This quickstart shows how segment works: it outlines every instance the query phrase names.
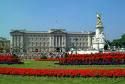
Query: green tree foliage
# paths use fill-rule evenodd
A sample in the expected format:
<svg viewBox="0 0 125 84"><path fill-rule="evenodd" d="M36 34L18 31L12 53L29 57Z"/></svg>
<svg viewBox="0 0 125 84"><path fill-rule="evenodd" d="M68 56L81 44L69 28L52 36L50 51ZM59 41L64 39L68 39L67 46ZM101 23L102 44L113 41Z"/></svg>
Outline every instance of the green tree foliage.
<svg viewBox="0 0 125 84"><path fill-rule="evenodd" d="M125 47L125 34L123 34L120 39L116 39L111 42L112 46L116 46L116 48L121 47Z"/></svg>
<svg viewBox="0 0 125 84"><path fill-rule="evenodd" d="M108 50L108 45L107 43L104 47L104 50Z"/></svg>

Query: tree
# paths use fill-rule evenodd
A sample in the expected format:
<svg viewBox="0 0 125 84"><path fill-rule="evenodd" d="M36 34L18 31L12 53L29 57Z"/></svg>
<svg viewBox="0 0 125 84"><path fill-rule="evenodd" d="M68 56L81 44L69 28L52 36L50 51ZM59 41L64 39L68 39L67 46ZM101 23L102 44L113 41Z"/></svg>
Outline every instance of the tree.
<svg viewBox="0 0 125 84"><path fill-rule="evenodd" d="M112 46L116 46L116 48L121 47L125 47L125 34L123 34L120 39L114 39L111 43Z"/></svg>
<svg viewBox="0 0 125 84"><path fill-rule="evenodd" d="M108 44L105 44L104 46L104 50L108 50Z"/></svg>

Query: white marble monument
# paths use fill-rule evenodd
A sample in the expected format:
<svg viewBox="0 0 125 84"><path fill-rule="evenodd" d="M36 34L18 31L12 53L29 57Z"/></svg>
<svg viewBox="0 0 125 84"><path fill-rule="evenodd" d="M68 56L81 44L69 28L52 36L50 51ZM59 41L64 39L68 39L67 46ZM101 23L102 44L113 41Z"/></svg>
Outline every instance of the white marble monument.
<svg viewBox="0 0 125 84"><path fill-rule="evenodd" d="M103 24L101 18L101 16L98 12L97 15L97 19L96 28L96 32L94 33L96 33L94 38L93 39L93 47L92 45L93 49L99 50L103 50L105 45L105 41L104 30Z"/></svg>

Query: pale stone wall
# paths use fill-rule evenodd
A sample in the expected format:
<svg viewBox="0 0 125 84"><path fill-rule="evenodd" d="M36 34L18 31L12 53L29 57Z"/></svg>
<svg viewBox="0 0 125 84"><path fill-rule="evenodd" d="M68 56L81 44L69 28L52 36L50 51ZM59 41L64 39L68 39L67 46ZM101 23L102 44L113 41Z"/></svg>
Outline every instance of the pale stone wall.
<svg viewBox="0 0 125 84"><path fill-rule="evenodd" d="M93 32L85 32L87 33L80 32L76 33L72 32L71 33L62 31L58 29L58 30L46 32L40 32L30 31L32 32L26 31L16 30L11 32L12 40L12 46L13 50L19 50L20 53L22 51L28 53L35 52L37 48L38 52L42 52L46 51L47 52L54 51L58 48L60 48L61 51L65 51L67 49L74 47L78 49L84 49L88 48L92 46L92 37L94 36ZM78 40L75 40L76 39Z"/></svg>

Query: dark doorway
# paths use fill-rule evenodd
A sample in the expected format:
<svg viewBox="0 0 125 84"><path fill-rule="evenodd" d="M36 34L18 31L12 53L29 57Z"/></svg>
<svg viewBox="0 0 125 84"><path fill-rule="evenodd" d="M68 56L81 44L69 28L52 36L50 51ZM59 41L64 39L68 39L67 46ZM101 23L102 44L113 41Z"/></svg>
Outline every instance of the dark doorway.
<svg viewBox="0 0 125 84"><path fill-rule="evenodd" d="M38 52L38 49L35 49L35 52Z"/></svg>
<svg viewBox="0 0 125 84"><path fill-rule="evenodd" d="M58 46L56 49L57 52L60 52L60 48Z"/></svg>

